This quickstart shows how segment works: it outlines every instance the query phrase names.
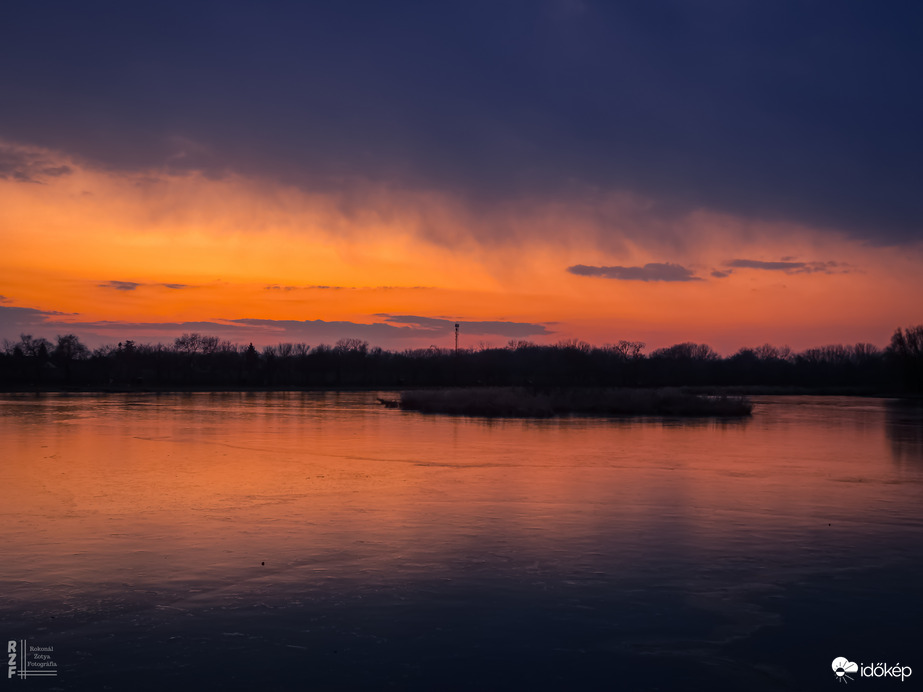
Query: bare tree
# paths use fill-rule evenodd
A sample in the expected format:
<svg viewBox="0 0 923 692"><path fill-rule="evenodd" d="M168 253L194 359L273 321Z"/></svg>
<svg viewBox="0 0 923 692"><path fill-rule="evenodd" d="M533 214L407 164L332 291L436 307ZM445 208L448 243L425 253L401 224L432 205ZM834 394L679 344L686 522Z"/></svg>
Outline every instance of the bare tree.
<svg viewBox="0 0 923 692"><path fill-rule="evenodd" d="M345 353L359 353L363 355L367 353L369 345L368 342L358 338L344 338L339 340L338 340L335 347L338 352Z"/></svg>

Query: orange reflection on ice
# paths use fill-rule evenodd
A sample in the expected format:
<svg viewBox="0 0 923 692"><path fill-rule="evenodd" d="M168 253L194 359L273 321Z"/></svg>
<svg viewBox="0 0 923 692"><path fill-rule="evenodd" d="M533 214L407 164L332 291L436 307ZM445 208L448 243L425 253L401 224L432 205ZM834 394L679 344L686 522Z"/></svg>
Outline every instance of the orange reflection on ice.
<svg viewBox="0 0 923 692"><path fill-rule="evenodd" d="M633 573L688 563L691 573L714 560L767 561L809 571L817 560L834 559L837 537L848 534L853 545L876 540L915 515L923 461L893 463L881 404L856 400L814 402L805 398L759 404L751 422L573 419L531 422L428 416L380 408L371 394L260 394L5 397L0 427L5 453L4 484L0 490L7 555L0 578L11 590L86 589L117 581L141 588L165 583L203 589L267 577L258 569L269 565L274 581L304 583L322 574L381 579L407 579L467 569L487 555L506 556L493 568L515 572L536 559L566 568Z"/></svg>

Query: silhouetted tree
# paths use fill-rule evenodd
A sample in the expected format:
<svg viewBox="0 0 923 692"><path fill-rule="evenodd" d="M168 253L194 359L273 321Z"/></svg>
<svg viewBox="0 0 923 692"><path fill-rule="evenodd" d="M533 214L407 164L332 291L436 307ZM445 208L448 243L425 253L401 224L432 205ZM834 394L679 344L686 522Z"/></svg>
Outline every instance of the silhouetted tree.
<svg viewBox="0 0 923 692"><path fill-rule="evenodd" d="M675 360L716 360L719 356L711 347L706 344L699 344L691 342L686 342L655 350L651 355L652 358L661 358Z"/></svg>
<svg viewBox="0 0 923 692"><path fill-rule="evenodd" d="M257 350L252 344L241 348L215 337L196 333L183 334L169 346L136 344L132 341L96 348L91 355L73 334L59 335L54 349L48 341L24 333L16 342L5 341L0 356L0 386L47 386L56 382L103 386L137 386L150 381L161 387L222 386L282 386L286 387L508 385L537 387L735 385L821 387L841 390L845 387L884 390L900 385L923 390L923 326L898 329L885 353L868 343L822 346L794 354L789 347L777 348L768 344L743 349L724 359L706 344L685 342L657 350L645 357L643 343L624 340L598 348L575 338L547 346L521 339L511 340L505 348L482 347L458 350L436 347L395 352L370 347L365 340L350 338L338 340L335 346L283 343Z"/></svg>
<svg viewBox="0 0 923 692"><path fill-rule="evenodd" d="M903 329L899 328L893 333L888 349L888 355L895 363L904 379L904 385L916 391L923 391L923 324Z"/></svg>
<svg viewBox="0 0 923 692"><path fill-rule="evenodd" d="M14 345L14 351L17 349L26 357L38 358L47 360L52 344L45 338L34 338L28 334L21 334L19 343Z"/></svg>
<svg viewBox="0 0 923 692"><path fill-rule="evenodd" d="M344 338L337 341L335 348L339 353L348 353L366 355L369 346L368 342L357 338Z"/></svg>
<svg viewBox="0 0 923 692"><path fill-rule="evenodd" d="M189 354L206 353L213 353L218 350L219 342L218 337L212 336L208 336L197 333L185 333L175 339L174 347L177 352Z"/></svg>
<svg viewBox="0 0 923 692"><path fill-rule="evenodd" d="M73 334L57 335L57 343L51 354L51 359L57 366L63 370L65 379L68 384L72 384L73 366L74 361L87 359L90 355L87 347L81 343L76 335Z"/></svg>
<svg viewBox="0 0 923 692"><path fill-rule="evenodd" d="M51 343L45 338L34 338L28 334L20 334L20 342L13 344L13 356L22 360L20 367L23 372L28 372L35 384L41 384L44 380L44 373L47 368L51 368L50 359Z"/></svg>

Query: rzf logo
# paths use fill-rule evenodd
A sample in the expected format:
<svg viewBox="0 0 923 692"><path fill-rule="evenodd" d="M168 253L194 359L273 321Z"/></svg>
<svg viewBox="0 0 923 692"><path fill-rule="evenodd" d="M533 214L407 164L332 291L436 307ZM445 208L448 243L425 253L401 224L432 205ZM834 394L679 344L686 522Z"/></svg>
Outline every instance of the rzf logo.
<svg viewBox="0 0 923 692"><path fill-rule="evenodd" d="M13 677L16 673L17 661L16 641L8 641L8 679Z"/></svg>

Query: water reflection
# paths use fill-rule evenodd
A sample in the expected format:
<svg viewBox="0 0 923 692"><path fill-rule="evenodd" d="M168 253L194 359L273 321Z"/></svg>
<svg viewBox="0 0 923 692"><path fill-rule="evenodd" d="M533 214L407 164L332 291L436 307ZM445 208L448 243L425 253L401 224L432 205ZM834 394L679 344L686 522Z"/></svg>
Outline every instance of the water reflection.
<svg viewBox="0 0 923 692"><path fill-rule="evenodd" d="M885 427L891 446L892 456L896 464L923 464L923 402L916 401L890 400L886 402L885 413Z"/></svg>
<svg viewBox="0 0 923 692"><path fill-rule="evenodd" d="M883 463L884 429L893 459L902 462L921 459L920 409L838 402L832 411L801 400L794 406L765 400L751 425L661 420L486 421L463 418L437 418L377 408L366 395L236 394L182 394L148 398L73 396L15 400L4 405L4 446L10 459L3 496L5 510L21 526L6 538L17 550L6 571L39 582L54 573L91 583L117 572L155 584L176 574L177 561L195 579L225 575L266 555L277 565L350 546L385 572L401 573L399 555L437 570L453 552L489 548L579 559L598 542L637 556L633 570L692 548L699 554L726 552L729 543L761 537L750 553L778 553L781 538L831 519L853 525L861 521L868 535L885 519L894 520L917 510L895 501L894 484L905 479ZM75 570L81 555L93 555L93 563ZM154 556L171 561L169 569L158 569Z"/></svg>
<svg viewBox="0 0 923 692"><path fill-rule="evenodd" d="M105 646L100 633L118 632L135 658L143 644L162 654L174 636L196 638L218 664L239 649L234 632L258 648L295 646L323 654L328 684L357 673L333 661L329 642L351 647L361 667L424 689L435 664L458 667L421 640L428 637L486 667L485 643L522 649L538 672L545 658L573 667L589 651L599 657L585 671L605 672L618 657L654 656L669 688L676 655L691 646L699 658L722 660L781 617L766 601L833 574L848 581L884 565L906 565L920 537L923 478L919 409L904 409L875 399L759 397L753 419L746 423L652 419L486 420L407 413L379 407L374 394L294 393L6 396L0 404L0 440L5 454L0 502L7 559L0 563L0 615L12 626L98 652ZM386 659L414 650L419 670L404 680ZM740 671L731 683L708 676L712 690L755 682ZM498 688L458 672L461 687ZM90 680L91 668L74 665L72 680ZM493 661L492 681L510 674L506 666Z"/></svg>

